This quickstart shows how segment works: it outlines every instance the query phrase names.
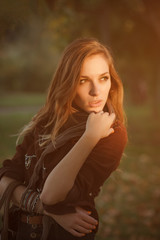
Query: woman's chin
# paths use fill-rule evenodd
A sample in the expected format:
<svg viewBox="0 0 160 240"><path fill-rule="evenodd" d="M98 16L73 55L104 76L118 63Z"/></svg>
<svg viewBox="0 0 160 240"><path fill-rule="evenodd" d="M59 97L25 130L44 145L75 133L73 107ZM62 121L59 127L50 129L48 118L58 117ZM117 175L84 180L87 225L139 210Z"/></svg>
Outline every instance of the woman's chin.
<svg viewBox="0 0 160 240"><path fill-rule="evenodd" d="M95 108L97 107L93 108L90 108L87 112L91 113L92 112L98 113L99 112L103 111L103 109L104 108L100 107Z"/></svg>

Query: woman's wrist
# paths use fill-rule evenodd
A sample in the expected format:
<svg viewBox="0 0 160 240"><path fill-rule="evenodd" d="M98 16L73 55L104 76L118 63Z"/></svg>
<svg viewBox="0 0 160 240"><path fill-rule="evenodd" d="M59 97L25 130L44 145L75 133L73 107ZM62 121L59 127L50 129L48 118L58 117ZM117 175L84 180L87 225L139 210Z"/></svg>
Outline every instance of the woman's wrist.
<svg viewBox="0 0 160 240"><path fill-rule="evenodd" d="M37 203L35 208L35 212L39 214L44 214L44 210L42 202L40 198L39 199Z"/></svg>
<svg viewBox="0 0 160 240"><path fill-rule="evenodd" d="M83 135L83 139L84 137L86 139L88 144L89 144L93 147L97 144L100 139L97 135L96 137L95 135L90 133L86 130Z"/></svg>
<svg viewBox="0 0 160 240"><path fill-rule="evenodd" d="M23 194L21 198L20 205L20 206L23 211L27 211L28 212L42 214L43 212L43 207L42 203L40 199L40 193L31 189L26 189L26 190Z"/></svg>

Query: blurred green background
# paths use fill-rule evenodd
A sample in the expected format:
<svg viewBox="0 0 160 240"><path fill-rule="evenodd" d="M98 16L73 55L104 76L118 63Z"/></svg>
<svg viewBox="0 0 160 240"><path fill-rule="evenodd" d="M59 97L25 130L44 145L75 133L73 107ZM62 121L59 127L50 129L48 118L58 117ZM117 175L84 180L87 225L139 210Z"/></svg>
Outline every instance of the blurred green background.
<svg viewBox="0 0 160 240"><path fill-rule="evenodd" d="M93 37L97 38L106 45L110 47L116 67L124 85L125 94L124 103L128 121L128 133L129 141L119 169L107 180L102 192L96 200L98 210L100 214L100 227L97 236L97 240L160 240L160 135L160 112L159 108L160 96L160 0L150 0L72 0L1 0L0 5L0 79L0 161L13 155L15 151L16 134L30 119L42 105L45 100L46 91L55 69L59 58L65 46L77 37Z"/></svg>

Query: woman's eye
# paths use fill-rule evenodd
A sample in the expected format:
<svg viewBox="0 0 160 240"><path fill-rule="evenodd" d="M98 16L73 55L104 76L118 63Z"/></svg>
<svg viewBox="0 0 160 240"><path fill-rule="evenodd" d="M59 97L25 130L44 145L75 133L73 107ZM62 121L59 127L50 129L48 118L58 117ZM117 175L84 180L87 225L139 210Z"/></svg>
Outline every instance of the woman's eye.
<svg viewBox="0 0 160 240"><path fill-rule="evenodd" d="M86 82L86 79L81 79L80 82L80 84L82 84Z"/></svg>
<svg viewBox="0 0 160 240"><path fill-rule="evenodd" d="M101 78L102 81L106 81L110 78L107 76L105 76Z"/></svg>

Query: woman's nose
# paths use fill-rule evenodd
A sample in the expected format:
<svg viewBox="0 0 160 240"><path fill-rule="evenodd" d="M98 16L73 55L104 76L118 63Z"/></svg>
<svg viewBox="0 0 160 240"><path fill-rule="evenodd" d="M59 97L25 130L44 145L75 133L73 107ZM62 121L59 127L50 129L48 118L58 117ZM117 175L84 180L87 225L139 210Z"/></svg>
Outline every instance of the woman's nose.
<svg viewBox="0 0 160 240"><path fill-rule="evenodd" d="M99 95L100 89L99 91L99 86L97 85L92 85L90 89L89 93L91 96L95 96Z"/></svg>

